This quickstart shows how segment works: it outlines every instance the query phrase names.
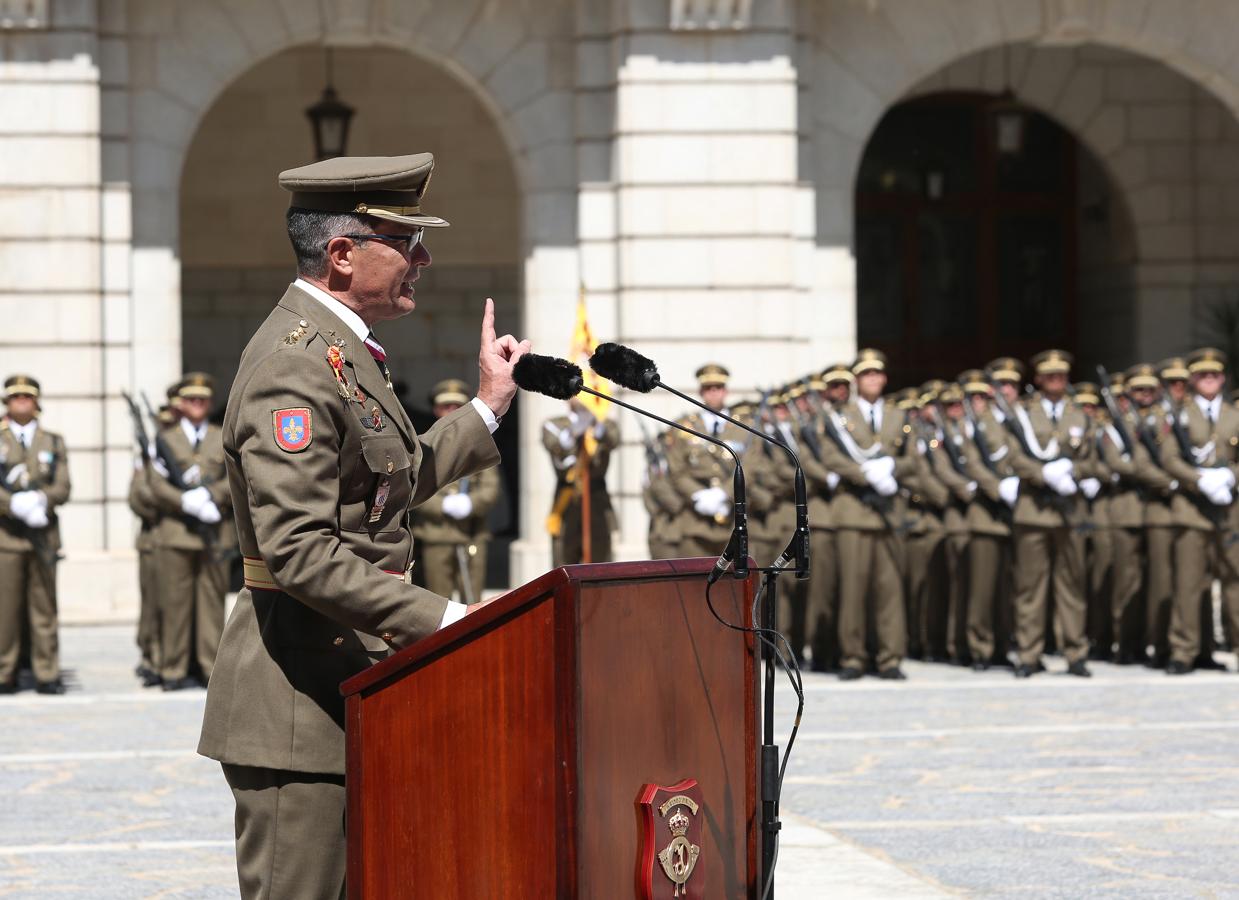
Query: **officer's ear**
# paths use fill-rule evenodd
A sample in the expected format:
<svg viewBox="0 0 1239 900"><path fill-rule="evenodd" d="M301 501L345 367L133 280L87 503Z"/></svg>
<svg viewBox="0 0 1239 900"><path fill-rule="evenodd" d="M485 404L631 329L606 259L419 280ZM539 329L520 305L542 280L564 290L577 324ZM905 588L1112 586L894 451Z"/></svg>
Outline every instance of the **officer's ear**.
<svg viewBox="0 0 1239 900"><path fill-rule="evenodd" d="M329 279L333 274L349 278L354 274L356 258L361 246L350 238L338 236L329 240L326 247L327 265L327 270L325 274Z"/></svg>

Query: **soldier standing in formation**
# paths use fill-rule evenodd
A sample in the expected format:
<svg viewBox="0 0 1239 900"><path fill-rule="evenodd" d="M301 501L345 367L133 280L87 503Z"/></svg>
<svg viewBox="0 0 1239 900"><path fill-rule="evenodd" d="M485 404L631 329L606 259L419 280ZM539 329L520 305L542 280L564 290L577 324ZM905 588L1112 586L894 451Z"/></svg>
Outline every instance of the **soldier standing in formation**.
<svg viewBox="0 0 1239 900"><path fill-rule="evenodd" d="M64 438L39 426L40 384L28 375L12 375L4 381L5 418L0 421L0 693L13 694L18 688L18 667L25 630L28 622L31 663L38 693L54 695L66 692L59 668L56 569L61 545L57 509L69 499L70 483Z"/></svg>
<svg viewBox="0 0 1239 900"><path fill-rule="evenodd" d="M543 428L543 444L549 455L556 475L556 486L552 509L546 523L552 538L553 567L587 562L608 562L612 560L612 535L616 528L616 520L606 483L612 452L619 446L619 429L613 419L599 421L578 397L568 401L567 414L547 420ZM589 507L589 546L587 559L583 521L587 490Z"/></svg>
<svg viewBox="0 0 1239 900"><path fill-rule="evenodd" d="M492 467L453 482L411 512L410 517L418 562L414 570L417 583L439 596L450 597L455 593L468 605L480 601L485 584L486 563L490 534L486 518L499 500L500 480L498 468ZM469 389L465 381L449 379L435 385L429 398L436 421L442 419L469 403Z"/></svg>

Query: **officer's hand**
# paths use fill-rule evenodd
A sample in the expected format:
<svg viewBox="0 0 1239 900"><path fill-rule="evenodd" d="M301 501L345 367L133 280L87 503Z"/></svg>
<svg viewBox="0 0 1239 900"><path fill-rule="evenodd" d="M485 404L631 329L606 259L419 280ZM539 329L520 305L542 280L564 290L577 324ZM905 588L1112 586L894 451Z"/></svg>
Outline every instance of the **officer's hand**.
<svg viewBox="0 0 1239 900"><path fill-rule="evenodd" d="M479 360L479 382L478 397L499 417L507 413L517 389L511 372L519 358L532 349L529 341L517 341L510 333L496 339L494 324L494 301L487 297L482 324Z"/></svg>

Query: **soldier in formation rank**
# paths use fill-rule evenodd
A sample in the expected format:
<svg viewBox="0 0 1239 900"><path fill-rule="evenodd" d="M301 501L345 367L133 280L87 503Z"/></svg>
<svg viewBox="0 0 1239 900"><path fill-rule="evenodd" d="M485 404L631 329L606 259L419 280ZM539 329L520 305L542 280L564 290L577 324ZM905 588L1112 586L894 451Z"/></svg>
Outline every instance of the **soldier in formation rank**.
<svg viewBox="0 0 1239 900"><path fill-rule="evenodd" d="M39 694L64 694L59 664L56 570L61 544L57 509L69 500L70 482L64 438L41 427L38 417L40 410L40 383L28 375L12 375L4 381L5 418L0 421L0 693L14 693L18 687L18 666L24 639L28 641L31 665Z"/></svg>
<svg viewBox="0 0 1239 900"><path fill-rule="evenodd" d="M543 445L549 455L556 477L556 485L552 509L547 520L547 527L552 539L552 563L554 567L585 562L607 562L612 560L612 535L617 526L606 481L612 453L619 445L619 429L613 419L598 421L579 397L567 402L567 414L549 419L543 426ZM589 531L586 536L583 524L588 504Z"/></svg>
<svg viewBox="0 0 1239 900"><path fill-rule="evenodd" d="M417 563L414 570L416 582L434 593L448 598L455 593L467 605L481 600L485 582L487 554L490 536L486 518L499 500L501 486L498 467L492 467L453 482L410 513ZM429 397L436 420L443 419L470 402L469 386L462 380L449 379L436 384Z"/></svg>

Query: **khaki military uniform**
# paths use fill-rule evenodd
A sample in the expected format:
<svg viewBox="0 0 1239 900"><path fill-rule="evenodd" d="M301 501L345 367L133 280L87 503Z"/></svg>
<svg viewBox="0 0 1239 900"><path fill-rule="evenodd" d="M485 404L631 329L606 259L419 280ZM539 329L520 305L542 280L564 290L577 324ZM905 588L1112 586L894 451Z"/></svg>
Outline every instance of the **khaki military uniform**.
<svg viewBox="0 0 1239 900"><path fill-rule="evenodd" d="M945 650L950 662L965 664L971 660L967 637L968 606L967 581L967 553L971 536L967 514L976 490L975 480L967 473L967 438L961 424L946 419L941 441L950 442L954 450L942 444L927 449L932 475L950 491L942 512L945 537L943 542L945 578L939 585L944 591L944 603L930 603L931 608L945 608ZM957 470L954 458L960 459Z"/></svg>
<svg viewBox="0 0 1239 900"><path fill-rule="evenodd" d="M1173 511L1174 481L1160 463L1171 444L1170 452L1176 452L1166 414L1160 406L1141 411L1134 434L1144 450L1133 457L1135 478L1145 487L1144 524L1146 567L1144 578L1145 618L1144 644L1151 648L1153 665L1163 665L1169 656L1169 626L1174 590L1174 540L1177 528Z"/></svg>
<svg viewBox="0 0 1239 900"><path fill-rule="evenodd" d="M1086 605L1086 635L1090 645L1089 658L1109 660L1114 639L1112 627L1112 606L1115 601L1116 581L1116 550L1124 545L1122 535L1115 535L1111 516L1113 503L1112 486L1113 471L1105 466L1101 440L1102 423L1094 421L1093 437L1098 469L1096 473L1101 485L1097 495L1091 499L1082 496L1080 505L1081 529L1085 539Z"/></svg>
<svg viewBox="0 0 1239 900"><path fill-rule="evenodd" d="M1179 490L1171 504L1178 531L1174 543L1175 588L1169 630L1169 643L1172 661L1188 666L1194 665L1201 654L1208 651L1208 635L1202 621L1202 595L1207 592L1214 577L1221 581L1224 613L1234 634L1239 621L1239 542L1235 541L1239 525L1239 505L1233 502L1226 506L1216 506L1200 492L1198 468L1224 467L1239 475L1239 411L1222 401L1216 422L1210 422L1193 398L1186 401L1178 413L1180 426L1185 430L1199 466L1184 461L1174 439L1163 443L1162 465L1179 483Z"/></svg>
<svg viewBox="0 0 1239 900"><path fill-rule="evenodd" d="M905 527L906 506L899 497L880 497L866 480L861 465L832 439L823 444L824 465L842 480L831 502L839 571L839 624L840 666L864 671L870 656L865 641L869 623L873 622L877 645L877 666L880 672L897 667L906 653L907 631L901 568L901 534ZM886 402L877 435L863 417L855 400L842 406L838 412L839 422L861 452L894 458L894 478L901 483L911 478L917 466L915 454L905 452L910 431L904 414Z"/></svg>
<svg viewBox="0 0 1239 900"><path fill-rule="evenodd" d="M725 548L732 532L733 518L730 510L715 516L704 516L694 509L693 493L711 487L721 488L731 497L733 491L734 461L729 453L716 445L678 431L667 453L671 482L683 505L677 523L681 533L680 554L684 557L718 556ZM744 467L747 509L749 516L762 516L771 508L773 499L759 474L763 462L756 457L751 462L746 454L753 449L750 441L762 443L758 438L729 423L723 422L717 436L738 452ZM701 432L708 432L701 415L694 413L680 420L686 427Z"/></svg>
<svg viewBox="0 0 1239 900"><path fill-rule="evenodd" d="M500 493L499 469L492 467L453 483L413 510L410 516L418 564L414 570L415 580L433 593L447 597L456 591L464 602L466 593L461 573L459 547L463 552L468 569L473 602L481 601L485 580L487 553L490 536L486 518L498 501ZM461 520L444 514L444 497L466 493L472 502L471 514Z"/></svg>
<svg viewBox="0 0 1239 900"><path fill-rule="evenodd" d="M413 538L406 525L408 510L459 478L496 465L500 457L483 419L471 404L439 420L419 437L393 393L384 370L345 323L300 288L292 286L259 329L244 351L228 403L223 435L241 553L246 558L247 582L226 625L208 692L199 752L222 763L237 800L238 866L244 894L297 897L334 896L343 888L344 704L339 683L438 629L449 601L409 583ZM334 347L343 356L338 383L326 355Z"/></svg>
<svg viewBox="0 0 1239 900"><path fill-rule="evenodd" d="M967 524L969 531L968 571L967 646L974 664L1004 663L1013 623L1012 592L1012 511L999 493L999 484L1006 479L1014 476L1012 440L991 410L977 418L975 426L970 423L965 431L969 439L970 452L966 454L966 473L977 485L977 493L967 510Z"/></svg>
<svg viewBox="0 0 1239 900"><path fill-rule="evenodd" d="M647 467L647 482L643 490L643 502L649 517L648 542L651 559L668 559L679 557L680 529L679 519L684 507L683 498L677 493L664 467Z"/></svg>
<svg viewBox="0 0 1239 900"><path fill-rule="evenodd" d="M817 443L823 459L817 459L807 447L799 453L806 481L810 535L810 556L811 564L806 613L806 636L813 656L812 667L814 671L832 671L838 668L840 654L838 634L839 599L838 594L838 565L835 524L832 506L839 479L837 475L833 476L823 463L827 441L823 424L817 424Z"/></svg>
<svg viewBox="0 0 1239 900"><path fill-rule="evenodd" d="M1048 462L1062 456L1072 459L1075 482L1094 476L1097 470L1091 423L1082 411L1066 402L1058 422L1052 422L1037 393L1022 404L1034 449L1041 448L1042 458L1030 457L1012 440L1012 465L1021 479L1020 494L1013 513L1016 584L1015 607L1017 640L1021 664L1037 666L1045 647L1048 596L1053 585L1056 631L1061 637L1059 648L1070 664L1087 658L1086 616L1082 493L1061 497L1046 482L1041 468ZM1052 442L1058 449L1051 454ZM1024 428L1017 420L1015 427Z"/></svg>
<svg viewBox="0 0 1239 900"><path fill-rule="evenodd" d="M559 519L558 534L552 534L553 567L583 562L582 527L582 498L578 482L581 474L580 455L584 438L573 436L571 419L565 415L547 420L543 429L543 445L550 456L557 480L551 517ZM619 430L615 420L609 419L601 423L600 433L596 431L596 448L589 462L591 562L608 562L613 559L612 536L617 524L606 482L612 452L619 446Z"/></svg>
<svg viewBox="0 0 1239 900"><path fill-rule="evenodd" d="M944 513L951 501L950 490L935 473L935 465L928 454L937 454L938 440L927 435L914 439L908 452L914 464L911 474L900 483L904 490L902 498L906 504L904 550L904 590L910 647L915 656L931 659L945 659L946 586L948 573L945 562L944 547L946 536Z"/></svg>
<svg viewBox="0 0 1239 900"><path fill-rule="evenodd" d="M155 536L161 515L154 499L146 472L147 464L139 460L130 484L128 503L131 510L138 519L140 527L134 543L138 554L140 602L137 632L137 643L140 654L140 667L153 674L159 674L162 661L159 608L158 577L155 548Z"/></svg>
<svg viewBox="0 0 1239 900"><path fill-rule="evenodd" d="M25 624L29 621L31 662L36 681L51 684L59 680L56 562L62 544L56 510L70 499L70 482L64 438L37 426L29 447L22 445L5 420L0 423L0 683L15 683ZM32 529L10 512L10 502L14 494L23 491L40 491L47 497L47 527Z"/></svg>
<svg viewBox="0 0 1239 900"><path fill-rule="evenodd" d="M150 494L161 515L154 533L157 591L159 607L161 661L160 674L166 684L187 677L195 667L208 682L212 674L224 622L224 603L227 586L225 554L235 547L235 531L231 522L231 491L226 472L221 428L209 423L201 443L195 447L179 423L163 429L161 435L176 465L189 481L185 488L205 487L223 518L218 524L206 524L182 512L182 492L151 466L145 469Z"/></svg>

